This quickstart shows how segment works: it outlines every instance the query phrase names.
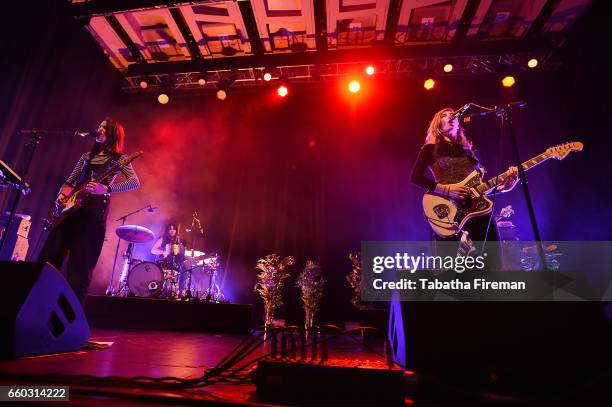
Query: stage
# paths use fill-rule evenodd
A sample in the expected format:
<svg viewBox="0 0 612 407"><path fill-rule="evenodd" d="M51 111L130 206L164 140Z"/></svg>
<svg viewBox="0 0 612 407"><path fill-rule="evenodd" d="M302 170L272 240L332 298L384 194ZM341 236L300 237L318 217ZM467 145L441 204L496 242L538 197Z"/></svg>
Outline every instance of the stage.
<svg viewBox="0 0 612 407"><path fill-rule="evenodd" d="M609 213L612 191L602 181L612 170L606 122L612 111L609 86L612 1L598 0L314 0L310 1L214 0L175 1L43 0L3 2L6 64L0 79L0 272L0 385L69 386L71 405L287 405L450 406L599 405L612 381L612 218Z"/></svg>
<svg viewBox="0 0 612 407"><path fill-rule="evenodd" d="M102 377L116 376L126 378L138 376L196 378L202 375L204 370L215 365L241 341L244 335L216 333L196 333L93 328L91 340L98 342L113 342L109 349L79 351L64 354L25 358L0 362L3 384L50 384L56 375L88 375ZM119 401L124 405L151 405L155 404L176 405L210 404L219 405L264 405L257 402L255 395L255 384L247 382L240 385L221 383L187 391L135 388L70 385L70 403L86 406L97 406ZM338 338L329 342L330 355L347 363L383 362L381 358L347 338ZM368 345L381 352L383 342L378 338L367 340ZM266 349L262 347L256 350L249 359L263 355ZM52 385L69 385L68 377Z"/></svg>
<svg viewBox="0 0 612 407"><path fill-rule="evenodd" d="M160 330L202 332L247 333L252 325L252 306L248 304L237 304L194 301L172 301L163 299L130 297L119 297L97 296L88 296L85 307L85 311L90 326L97 328Z"/></svg>

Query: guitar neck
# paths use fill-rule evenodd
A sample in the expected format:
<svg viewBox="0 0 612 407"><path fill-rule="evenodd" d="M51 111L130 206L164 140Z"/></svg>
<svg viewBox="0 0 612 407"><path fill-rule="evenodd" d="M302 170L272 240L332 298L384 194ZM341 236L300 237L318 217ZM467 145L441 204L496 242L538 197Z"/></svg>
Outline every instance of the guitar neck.
<svg viewBox="0 0 612 407"><path fill-rule="evenodd" d="M491 190L497 186L504 183L509 175L505 172L495 177L494 177L476 187L479 192L483 194ZM534 167L551 158L551 156L544 152L522 163L521 165L524 171L526 171Z"/></svg>

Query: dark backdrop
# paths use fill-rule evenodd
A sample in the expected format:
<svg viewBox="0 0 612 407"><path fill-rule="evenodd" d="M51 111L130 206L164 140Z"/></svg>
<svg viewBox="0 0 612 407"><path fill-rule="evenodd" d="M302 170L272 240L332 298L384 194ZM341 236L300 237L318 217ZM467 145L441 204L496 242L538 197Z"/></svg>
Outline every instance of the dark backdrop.
<svg viewBox="0 0 612 407"><path fill-rule="evenodd" d="M515 115L516 131L524 160L553 144L575 140L584 141L585 150L562 161L543 164L528 174L542 237L551 240L609 240L612 222L606 214L611 196L606 180L610 170L607 128L611 116L607 75L611 66L603 45L609 33L604 20L609 7L599 2L578 24L558 57L562 63L557 72L518 74L516 87L502 90L497 77L439 79L435 91L425 92L421 79L390 81L379 78L363 83L363 91L358 96L347 96L344 83L322 83L291 89L288 97L281 101L271 88L230 93L227 101L219 101L212 95L171 94L168 106L156 103L155 95L129 96L117 92L119 78L92 39L58 10L53 14L62 26L46 32L45 40L51 43L43 54L35 40L25 43L12 73L26 85L5 79L2 84L11 90L10 103L3 101L3 158L19 166L22 141L13 131L25 127L64 128L92 128L106 114L112 114L125 124L128 150L144 149L145 155L134 164L143 186L138 192L114 196L106 243L94 276L91 293L102 293L108 282L116 240L114 218L149 203L160 208L153 214L147 212L130 217L128 223L145 225L159 234L168 220L188 224L195 209L200 213L206 236L193 244L207 252L217 252L223 257L225 294L234 302L254 302L255 264L258 258L271 252L297 256L295 275L308 257L320 263L329 281L323 314L333 318L350 315L350 291L343 278L350 270L347 253L358 251L362 240L428 240L429 230L421 215L420 190L409 183L410 170L432 114L444 106L456 107L470 100L488 106L521 99L529 106ZM39 149L30 177L35 192L23 200L20 210L32 214L36 223L30 242L34 246L42 214L72 165L86 147L82 140L54 138ZM497 120L490 118L472 122L466 128L491 176L513 164L508 135L501 136ZM522 194L520 188L498 197L497 207L513 204L520 238L532 238ZM299 315L299 300L296 288L288 288L284 315ZM152 243L138 246L136 256L146 260Z"/></svg>

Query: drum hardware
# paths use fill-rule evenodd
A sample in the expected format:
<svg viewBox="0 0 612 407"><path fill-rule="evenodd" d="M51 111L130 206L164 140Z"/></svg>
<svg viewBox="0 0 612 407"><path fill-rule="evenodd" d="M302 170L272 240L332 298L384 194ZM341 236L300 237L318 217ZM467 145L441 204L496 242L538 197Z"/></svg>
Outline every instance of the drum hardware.
<svg viewBox="0 0 612 407"><path fill-rule="evenodd" d="M134 244L137 243L144 243L154 239L154 235L152 231L145 227L136 225L123 225L116 228L116 233L119 238L128 242L128 246L127 249L123 255L124 261L121 274L119 280L119 289L115 291L110 284L110 295L109 293L109 289L107 289L107 295L126 296L130 293L128 282L130 271L134 268L132 260Z"/></svg>
<svg viewBox="0 0 612 407"><path fill-rule="evenodd" d="M106 290L106 295L112 296L116 294L113 283L115 270L120 243L122 239L120 235L116 247L114 256L113 265L108 286ZM128 217L132 215L146 210L147 212L152 213L157 208L148 203L148 205L133 211L122 216L114 220L123 222L121 227L127 226L125 224ZM154 235L151 231L145 228L141 228L146 229L149 233L148 234L153 240Z"/></svg>

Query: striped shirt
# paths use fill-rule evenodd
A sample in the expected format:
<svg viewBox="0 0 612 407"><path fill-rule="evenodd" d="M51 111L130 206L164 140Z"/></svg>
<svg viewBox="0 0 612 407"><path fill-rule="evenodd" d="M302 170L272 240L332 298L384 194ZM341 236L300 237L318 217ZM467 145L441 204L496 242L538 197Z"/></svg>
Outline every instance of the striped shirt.
<svg viewBox="0 0 612 407"><path fill-rule="evenodd" d="M134 190L140 187L140 182L131 164L125 165L121 165L120 171L126 179L124 181L114 184L113 183L118 174L115 174L108 182L110 193L126 192L129 191ZM89 157L89 153L84 153L80 158L75 167L66 181L65 184L74 187L82 171L85 164ZM114 156L103 154L101 155L95 155L91 161L92 166L105 164L110 159ZM124 154L119 158L125 158Z"/></svg>

